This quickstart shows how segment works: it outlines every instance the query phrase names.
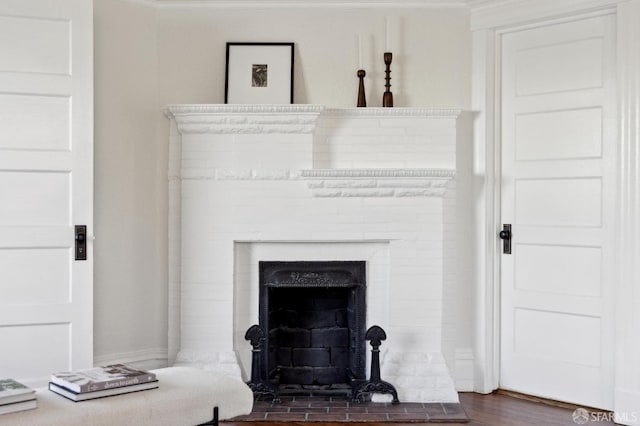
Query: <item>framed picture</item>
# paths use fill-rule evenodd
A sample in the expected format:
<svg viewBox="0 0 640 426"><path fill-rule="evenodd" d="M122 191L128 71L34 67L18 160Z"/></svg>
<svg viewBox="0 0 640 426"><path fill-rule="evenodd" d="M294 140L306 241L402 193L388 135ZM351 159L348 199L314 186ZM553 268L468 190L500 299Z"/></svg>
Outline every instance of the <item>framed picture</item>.
<svg viewBox="0 0 640 426"><path fill-rule="evenodd" d="M293 96L294 48L294 43L236 43L228 42L226 49L225 104L293 104Z"/></svg>

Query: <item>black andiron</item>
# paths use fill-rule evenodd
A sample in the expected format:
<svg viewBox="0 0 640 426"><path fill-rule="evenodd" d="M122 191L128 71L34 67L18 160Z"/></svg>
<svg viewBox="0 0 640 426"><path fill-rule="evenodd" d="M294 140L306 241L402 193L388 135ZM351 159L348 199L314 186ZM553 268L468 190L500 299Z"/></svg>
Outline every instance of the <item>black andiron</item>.
<svg viewBox="0 0 640 426"><path fill-rule="evenodd" d="M252 357L251 380L247 384L254 394L255 395L273 395L273 402L279 403L280 401L279 395L276 386L267 380L262 378L261 367L261 348L265 341L265 334L262 328L257 325L252 325L247 331L245 335L245 340L249 340L252 346Z"/></svg>
<svg viewBox="0 0 640 426"><path fill-rule="evenodd" d="M389 383L381 380L380 373L380 349L381 341L386 340L386 333L381 327L374 325L368 329L365 335L365 340L369 340L372 347L371 371L370 379L353 390L352 402L359 402L363 399L365 394L376 393L391 394L393 397L392 404L400 404L395 387Z"/></svg>

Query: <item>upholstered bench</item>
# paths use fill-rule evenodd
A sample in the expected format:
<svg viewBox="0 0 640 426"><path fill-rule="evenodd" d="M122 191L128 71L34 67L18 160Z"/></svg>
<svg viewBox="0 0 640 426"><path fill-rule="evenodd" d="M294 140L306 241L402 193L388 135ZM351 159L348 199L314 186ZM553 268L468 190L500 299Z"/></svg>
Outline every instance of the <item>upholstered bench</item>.
<svg viewBox="0 0 640 426"><path fill-rule="evenodd" d="M126 425L137 426L145 425L154 426L194 426L206 423L213 424L214 407L219 407L219 416L221 420L251 413L253 403L253 394L246 384L240 380L212 371L205 371L190 367L172 367L154 370L159 381L159 388L126 394L79 402L74 402L50 391L46 388L37 389L36 393L38 408L33 410L0 415L0 426L122 426Z"/></svg>

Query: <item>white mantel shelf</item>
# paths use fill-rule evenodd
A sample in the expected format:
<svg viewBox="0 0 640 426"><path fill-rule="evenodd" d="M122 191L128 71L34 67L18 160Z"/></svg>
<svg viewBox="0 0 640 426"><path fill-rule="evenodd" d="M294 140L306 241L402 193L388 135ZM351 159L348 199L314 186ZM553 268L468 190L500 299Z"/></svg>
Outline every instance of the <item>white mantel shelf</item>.
<svg viewBox="0 0 640 426"><path fill-rule="evenodd" d="M262 105L254 104L181 104L168 106L165 111L167 115L175 117L187 115L204 114L236 114L240 115L253 114L321 114L345 116L382 117L386 116L399 117L405 116L410 117L447 117L456 118L461 112L461 108L445 107L438 108L426 107L404 107L382 108L328 108L323 105L313 104L302 104L278 105L266 104Z"/></svg>
<svg viewBox="0 0 640 426"><path fill-rule="evenodd" d="M457 118L462 110L455 108L434 108L418 107L382 108L327 108L322 105L303 104L281 105L254 105L218 104L190 104L186 105L174 105L166 108L165 113L169 118L175 119L179 133L192 133L246 134L267 133L314 133L319 117L336 118L374 118L378 119L393 118L429 119L434 118Z"/></svg>

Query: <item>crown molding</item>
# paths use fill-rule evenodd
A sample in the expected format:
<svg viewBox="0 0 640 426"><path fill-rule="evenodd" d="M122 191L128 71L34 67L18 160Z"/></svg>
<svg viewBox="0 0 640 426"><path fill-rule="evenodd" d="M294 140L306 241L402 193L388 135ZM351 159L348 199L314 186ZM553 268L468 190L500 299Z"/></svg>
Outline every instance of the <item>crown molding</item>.
<svg viewBox="0 0 640 426"><path fill-rule="evenodd" d="M321 8L357 7L362 8L376 7L383 8L468 8L468 0L129 0L132 1L142 2L163 8L198 7L231 8L251 8L255 7L264 8L276 8L281 7L304 8L312 7Z"/></svg>
<svg viewBox="0 0 640 426"><path fill-rule="evenodd" d="M533 22L545 19L558 18L578 13L585 13L608 9L625 0L534 0L469 0L471 30L494 29Z"/></svg>

